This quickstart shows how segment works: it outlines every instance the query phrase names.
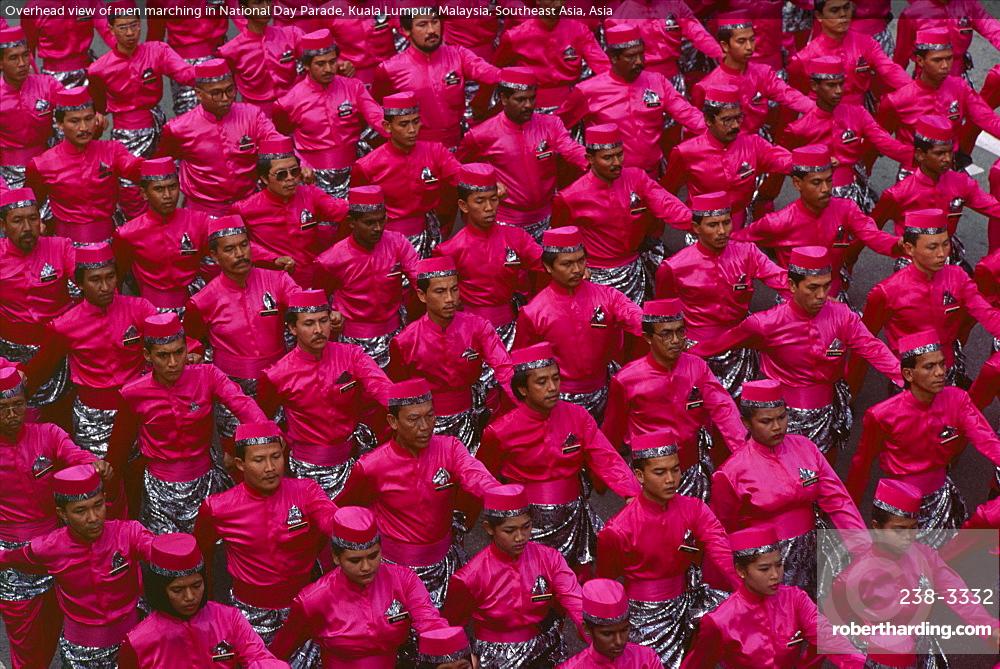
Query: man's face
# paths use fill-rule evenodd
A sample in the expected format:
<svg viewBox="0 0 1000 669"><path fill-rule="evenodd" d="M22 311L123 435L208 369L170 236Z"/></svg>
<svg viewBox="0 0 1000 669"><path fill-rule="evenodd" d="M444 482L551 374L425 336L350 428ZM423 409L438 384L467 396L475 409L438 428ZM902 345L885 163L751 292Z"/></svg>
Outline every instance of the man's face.
<svg viewBox="0 0 1000 669"><path fill-rule="evenodd" d="M915 266L924 272L935 273L940 271L948 261L951 253L951 241L947 232L935 235L928 235L924 234L918 235L915 244L904 242L903 247L905 253L911 257Z"/></svg>
<svg viewBox="0 0 1000 669"><path fill-rule="evenodd" d="M85 299L92 304L100 308L107 308L113 301L117 284L117 273L114 264L96 269L84 269L80 287Z"/></svg>
<svg viewBox="0 0 1000 669"><path fill-rule="evenodd" d="M416 144L421 126L420 113L410 114L390 117L383 120L383 126L389 134L392 142L399 147L405 150L413 148Z"/></svg>
<svg viewBox="0 0 1000 669"><path fill-rule="evenodd" d="M815 93L819 102L829 107L833 108L840 104L843 96L844 79L840 78L836 79L811 79L811 88Z"/></svg>
<svg viewBox="0 0 1000 669"><path fill-rule="evenodd" d="M655 359L670 363L675 362L686 348L686 339L687 331L685 321L657 323L652 324L653 330L653 335L644 334L643 337L650 346Z"/></svg>
<svg viewBox="0 0 1000 669"><path fill-rule="evenodd" d="M923 55L916 55L916 62L923 75L928 81L940 84L950 74L953 62L953 53L952 49L945 49L941 50L928 51Z"/></svg>
<svg viewBox="0 0 1000 669"><path fill-rule="evenodd" d="M500 99L507 117L514 123L521 124L528 122L532 117L536 104L537 88L530 88L527 90L515 90L508 94L501 92Z"/></svg>
<svg viewBox="0 0 1000 669"><path fill-rule="evenodd" d="M424 52L431 52L437 49L442 43L442 27L440 18L434 15L418 15L413 18L412 27L410 31L403 30L414 46Z"/></svg>
<svg viewBox="0 0 1000 669"><path fill-rule="evenodd" d="M169 604L180 617L186 619L191 617L198 612L204 595L205 585L203 576L199 573L174 579L166 586L166 594Z"/></svg>
<svg viewBox="0 0 1000 669"><path fill-rule="evenodd" d="M173 384L179 379L186 365L187 351L186 341L183 337L179 338L166 344L152 346L144 349L144 357L150 364L155 378L165 384Z"/></svg>
<svg viewBox="0 0 1000 669"><path fill-rule="evenodd" d="M722 143L727 144L735 140L740 131L744 116L740 107L730 107L719 110L713 120L706 115L706 123L711 134Z"/></svg>
<svg viewBox="0 0 1000 669"><path fill-rule="evenodd" d="M700 222L693 222L693 231L701 244L708 248L718 251L724 250L728 245L732 229L732 221L730 213L716 216L704 216Z"/></svg>
<svg viewBox="0 0 1000 669"><path fill-rule="evenodd" d="M8 210L3 217L3 228L5 236L13 242L22 252L27 253L33 251L41 234L41 220L37 205L29 205Z"/></svg>
<svg viewBox="0 0 1000 669"><path fill-rule="evenodd" d="M421 302L426 304L427 312L438 318L449 320L453 318L460 303L460 296L459 285L457 276L430 278L426 292L417 288L417 295Z"/></svg>
<svg viewBox="0 0 1000 669"><path fill-rule="evenodd" d="M338 58L336 50L331 52L313 57L308 67L309 76L320 85L325 86L331 83L335 77Z"/></svg>
<svg viewBox="0 0 1000 669"><path fill-rule="evenodd" d="M377 542L373 547L365 550L355 550L345 549L338 553L334 552L334 563L339 567L350 582L363 587L372 583L376 576L382 561L381 545Z"/></svg>
<svg viewBox="0 0 1000 669"><path fill-rule="evenodd" d="M610 149L604 149L592 152L588 151L586 155L590 168L597 176L606 181L613 181L620 177L623 166L624 150L622 146L618 146Z"/></svg>
<svg viewBox="0 0 1000 669"><path fill-rule="evenodd" d="M884 524L880 525L873 520L871 524L873 529L880 531L874 533L874 537L879 546L896 555L904 555L910 550L916 539L918 528L918 519L890 514L888 519Z"/></svg>
<svg viewBox="0 0 1000 669"><path fill-rule="evenodd" d="M30 72L31 55L26 45L3 48L0 57L0 67L4 80L11 84L15 85L19 84L25 80Z"/></svg>
<svg viewBox="0 0 1000 669"><path fill-rule="evenodd" d="M287 327L296 340L299 346L306 351L318 355L323 349L330 338L331 326L330 311L323 311L314 313L296 313L296 323Z"/></svg>
<svg viewBox="0 0 1000 669"><path fill-rule="evenodd" d="M84 147L96 138L97 120L93 106L81 110L65 111L62 120L57 122L58 127L63 131L67 141L79 148Z"/></svg>
<svg viewBox="0 0 1000 669"><path fill-rule="evenodd" d="M775 447L782 443L787 433L788 419L785 406L773 408L758 408L752 409L750 421L742 420L749 431L752 438L762 445L771 447Z"/></svg>
<svg viewBox="0 0 1000 669"><path fill-rule="evenodd" d="M755 37L753 28L741 28L733 31L729 40L719 42L725 56L728 56L737 63L744 64L748 62L755 52Z"/></svg>
<svg viewBox="0 0 1000 669"><path fill-rule="evenodd" d="M386 211L382 209L374 212L364 212L359 215L351 215L349 219L353 237L358 244L365 248L373 248L382 238L386 223Z"/></svg>
<svg viewBox="0 0 1000 669"><path fill-rule="evenodd" d="M832 282L832 274L826 274L815 276L807 276L797 283L790 280L789 284L794 302L808 314L815 315L819 313L827 302Z"/></svg>
<svg viewBox="0 0 1000 669"><path fill-rule="evenodd" d="M127 17L121 17L112 19L109 23L110 29L120 49L125 52L130 53L137 47L141 34L141 23L138 16L131 16Z"/></svg>
<svg viewBox="0 0 1000 669"><path fill-rule="evenodd" d="M954 160L953 146L950 144L933 144L929 150L915 149L914 154L915 162L919 166L926 172L933 176L939 176L953 168Z"/></svg>
<svg viewBox="0 0 1000 669"><path fill-rule="evenodd" d="M272 442L263 444L251 445L246 447L243 459L235 458L234 463L248 486L266 495L276 490L279 486L285 470L284 448L283 443Z"/></svg>
<svg viewBox="0 0 1000 669"><path fill-rule="evenodd" d="M531 537L532 521L530 514L524 514L505 519L495 527L491 527L487 521L482 522L484 529L498 549L511 556L518 557L524 552L525 548Z"/></svg>
<svg viewBox="0 0 1000 669"><path fill-rule="evenodd" d="M599 653L612 660L616 659L622 655L628 642L631 626L628 620L611 625L594 625L587 622L586 627L590 633L594 649Z"/></svg>
<svg viewBox="0 0 1000 669"><path fill-rule="evenodd" d="M102 534L106 518L106 504L104 492L85 500L70 502L63 506L56 506L57 514L62 522L77 536L88 542L96 541Z"/></svg>
<svg viewBox="0 0 1000 669"><path fill-rule="evenodd" d="M643 489L643 494L650 500L659 504L665 504L677 494L682 472L678 455L672 455L648 459L643 467L634 469L637 478Z"/></svg>
<svg viewBox="0 0 1000 669"><path fill-rule="evenodd" d="M219 81L196 84L195 90L198 100L208 113L220 118L228 114L236 98L237 90L230 75Z"/></svg>
<svg viewBox="0 0 1000 669"><path fill-rule="evenodd" d="M804 204L813 211L822 211L829 205L832 194L833 173L831 168L820 172L810 172L802 176L792 176L792 184L798 192Z"/></svg>
<svg viewBox="0 0 1000 669"><path fill-rule="evenodd" d="M902 373L904 380L910 383L912 388L934 396L942 391L946 384L947 368L944 355L941 351L933 351L917 356L915 368L911 369L903 368Z"/></svg>
<svg viewBox="0 0 1000 669"><path fill-rule="evenodd" d="M27 402L23 392L8 398L0 398L0 435L10 439L14 438L19 434L25 419L27 406Z"/></svg>
<svg viewBox="0 0 1000 669"><path fill-rule="evenodd" d="M141 191L145 200L149 203L150 209L162 216L171 216L176 210L180 195L178 176L171 176L165 179L148 181L142 183Z"/></svg>
<svg viewBox="0 0 1000 669"><path fill-rule="evenodd" d="M301 181L301 171L298 159L294 157L284 158L272 160L270 168L265 180L267 189L273 194L286 200L292 198Z"/></svg>
<svg viewBox="0 0 1000 669"><path fill-rule="evenodd" d="M770 596L776 594L783 578L784 572L780 552L774 551L762 555L745 567L737 566L737 573L742 579L748 590L760 596Z"/></svg>
<svg viewBox="0 0 1000 669"><path fill-rule="evenodd" d="M389 426L396 432L396 440L405 447L414 450L422 450L427 447L432 436L436 416L435 415L432 402L427 402L399 407L398 417L389 414L388 418Z"/></svg>
<svg viewBox="0 0 1000 669"><path fill-rule="evenodd" d="M629 81L634 81L644 69L645 65L645 54L644 45L640 43L639 45L623 50L616 55L610 58L613 71L624 80Z"/></svg>
<svg viewBox="0 0 1000 669"><path fill-rule="evenodd" d="M846 34L850 27L853 10L853 3L849 0L828 0L825 5L822 11L816 12L816 18L819 22L821 27L825 32L834 36L840 36Z"/></svg>
<svg viewBox="0 0 1000 669"><path fill-rule="evenodd" d="M214 249L210 249L210 253L219 265L221 270L228 276L240 277L249 274L252 266L250 241L245 233L231 235L218 238Z"/></svg>
<svg viewBox="0 0 1000 669"><path fill-rule="evenodd" d="M458 204L463 220L467 223L481 229L487 229L495 224L500 200L496 188L488 191L475 191L470 194L467 199L459 199Z"/></svg>
<svg viewBox="0 0 1000 669"><path fill-rule="evenodd" d="M528 406L538 411L545 412L551 411L559 400L559 395L561 380L558 365L550 365L536 369L528 370L526 376L526 384L524 388L525 402Z"/></svg>
<svg viewBox="0 0 1000 669"><path fill-rule="evenodd" d="M551 266L546 264L544 266L546 270L551 276L553 281L566 288L577 288L583 280L586 273L587 264L585 251L581 250L571 253L558 253Z"/></svg>

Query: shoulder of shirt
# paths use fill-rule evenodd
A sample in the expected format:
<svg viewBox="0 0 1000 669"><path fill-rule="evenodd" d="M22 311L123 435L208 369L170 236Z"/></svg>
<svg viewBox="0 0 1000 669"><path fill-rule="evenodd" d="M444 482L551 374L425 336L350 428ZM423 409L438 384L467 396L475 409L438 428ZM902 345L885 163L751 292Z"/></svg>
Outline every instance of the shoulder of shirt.
<svg viewBox="0 0 1000 669"><path fill-rule="evenodd" d="M940 393L941 397L955 400L961 402L968 401L970 396L966 390L955 386L945 386Z"/></svg>

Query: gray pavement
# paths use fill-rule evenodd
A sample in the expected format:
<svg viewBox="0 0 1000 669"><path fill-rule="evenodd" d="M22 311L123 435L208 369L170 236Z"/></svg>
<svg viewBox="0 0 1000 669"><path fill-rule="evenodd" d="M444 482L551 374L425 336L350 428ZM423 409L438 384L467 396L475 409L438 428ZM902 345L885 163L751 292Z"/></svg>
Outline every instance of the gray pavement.
<svg viewBox="0 0 1000 669"><path fill-rule="evenodd" d="M966 497L970 510L985 501L993 468L988 460L973 448L969 448L958 460L952 472L953 478ZM849 448L841 453L836 469L842 477L846 477L851 455L860 435L861 417L867 408L886 398L886 380L872 370L854 404L855 424ZM891 261L866 249L856 266L850 293L853 305L863 305L869 290L892 272ZM959 235L965 243L969 261L974 264L987 253L986 218L967 210L959 226ZM977 90L990 67L998 61L998 52L976 33L970 50L977 66L971 76ZM970 376L974 377L990 352L990 336L978 325L973 331L966 349ZM978 146L974 154L974 178L988 191L987 172L998 156ZM890 160L882 159L876 165L871 183L880 191L893 184L896 168ZM987 656L951 656L950 660L954 669L982 669L993 666L998 658ZM608 519L622 507L621 500L611 493L592 498L592 504L602 518ZM466 546L472 555L486 544L485 533L478 527L467 537ZM769 289L763 288L755 298L754 310L764 309L774 303ZM9 656L6 634L0 635L0 669L5 669ZM794 192L787 180L776 206L780 208L794 199ZM995 402L985 413L994 428L1000 423L1000 406ZM228 585L221 577L216 584L216 598L225 602ZM584 646L573 630L566 637L573 653ZM668 232L665 238L671 251L679 249L683 241ZM985 0L984 4L994 16L1000 16L1000 1ZM169 86L165 86L165 94L162 106L168 117L172 115L169 97ZM870 510L871 490L869 490L861 510L866 518ZM906 4L903 0L893 0L893 11L897 16ZM216 562L216 574L225 574L221 554ZM107 50L98 37L95 42L97 56ZM55 661L50 665L53 669L59 666ZM18 2L4 4L22 5Z"/></svg>

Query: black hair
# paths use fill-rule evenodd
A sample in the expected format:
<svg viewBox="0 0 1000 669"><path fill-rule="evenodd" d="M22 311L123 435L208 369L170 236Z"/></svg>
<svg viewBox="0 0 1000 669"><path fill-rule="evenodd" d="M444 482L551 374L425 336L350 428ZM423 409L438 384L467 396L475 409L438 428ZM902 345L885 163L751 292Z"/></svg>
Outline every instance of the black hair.
<svg viewBox="0 0 1000 669"><path fill-rule="evenodd" d="M794 284L797 284L806 279L806 275L801 273L789 270L788 275L789 281Z"/></svg>
<svg viewBox="0 0 1000 669"><path fill-rule="evenodd" d="M480 189L474 189L466 188L460 184L456 186L457 196L460 199L467 202L469 197L476 193L485 193L490 191L484 191ZM495 188L491 189L489 190L498 190Z"/></svg>
<svg viewBox="0 0 1000 669"><path fill-rule="evenodd" d="M642 323L642 334L652 337L655 333L655 323L644 321Z"/></svg>
<svg viewBox="0 0 1000 669"><path fill-rule="evenodd" d="M139 18L139 15L135 13L128 13L120 9L110 14L107 20L109 26L113 26L117 19L126 19Z"/></svg>
<svg viewBox="0 0 1000 669"><path fill-rule="evenodd" d="M85 268L77 266L74 270L74 283L79 287L83 285L85 273L88 269L93 269L91 268ZM111 263L110 267L115 267L115 265ZM102 267L97 269L104 269Z"/></svg>
<svg viewBox="0 0 1000 669"><path fill-rule="evenodd" d="M422 7L402 12L399 17L400 24L403 29L407 31L412 31L414 17L428 14L441 20L441 16L436 6L434 7Z"/></svg>
<svg viewBox="0 0 1000 669"><path fill-rule="evenodd" d="M298 321L298 316L302 313L320 313L318 312L299 312L288 310L285 311L284 318L284 323L288 326L293 326L297 325Z"/></svg>
<svg viewBox="0 0 1000 669"><path fill-rule="evenodd" d="M643 471L649 462L649 458L631 458L631 469L636 470Z"/></svg>
<svg viewBox="0 0 1000 669"><path fill-rule="evenodd" d="M928 152L932 149L933 145L932 143L926 140L916 136L914 136L914 149L924 152Z"/></svg>
<svg viewBox="0 0 1000 669"><path fill-rule="evenodd" d="M756 559L760 557L760 554L753 554L755 555L742 556L738 556L734 555L734 562L737 567L740 567L745 569L751 565Z"/></svg>
<svg viewBox="0 0 1000 669"><path fill-rule="evenodd" d="M824 10L827 0L814 0L814 10L816 13L820 13Z"/></svg>
<svg viewBox="0 0 1000 669"><path fill-rule="evenodd" d="M401 405L389 405L388 408L388 412L392 417L398 418L400 413Z"/></svg>
<svg viewBox="0 0 1000 669"><path fill-rule="evenodd" d="M902 235L902 239L903 243L915 246L919 237L919 233L913 232L904 228L904 234Z"/></svg>
<svg viewBox="0 0 1000 669"><path fill-rule="evenodd" d="M891 518L893 514L877 506L873 505L871 515L873 521L880 526L885 525Z"/></svg>
<svg viewBox="0 0 1000 669"><path fill-rule="evenodd" d="M731 39L736 29L740 28L735 28L723 26L718 28L715 34L715 36L718 42L724 42L728 43ZM754 30L755 34L757 32Z"/></svg>
<svg viewBox="0 0 1000 669"><path fill-rule="evenodd" d="M707 102L702 105L702 111L706 120L710 123L714 123L717 117L726 107L724 107Z"/></svg>
<svg viewBox="0 0 1000 669"><path fill-rule="evenodd" d="M259 177L266 180L270 172L273 160L278 159L285 159L283 158L270 158L262 156L258 156L256 164L256 170ZM295 158L297 167L301 164L298 157L293 154L293 155L289 157Z"/></svg>
<svg viewBox="0 0 1000 669"><path fill-rule="evenodd" d="M515 398L523 401L526 397L526 390L529 370L514 370L511 380L511 389Z"/></svg>
<svg viewBox="0 0 1000 669"><path fill-rule="evenodd" d="M742 419L748 422L752 419L753 412L753 408L743 405L742 402L737 402L737 406L739 410L740 415Z"/></svg>
<svg viewBox="0 0 1000 669"><path fill-rule="evenodd" d="M301 56L300 61L304 67L308 68L311 64L314 58L319 55L327 55L332 52L335 56L339 57L340 51L338 46L334 45L333 47L333 51L321 54L309 54Z"/></svg>
<svg viewBox="0 0 1000 669"><path fill-rule="evenodd" d="M145 597L152 611L158 611L174 618L179 618L178 614L170 604L167 594L167 589L175 577L163 576L150 569L147 564L143 566L143 585ZM199 610L204 607L208 600L208 594L207 580L203 591L202 599L199 605ZM196 573L200 574L204 581L206 569L204 564Z"/></svg>
<svg viewBox="0 0 1000 669"><path fill-rule="evenodd" d="M208 243L208 247L210 251L218 251L218 237L213 238L209 239Z"/></svg>
<svg viewBox="0 0 1000 669"><path fill-rule="evenodd" d="M417 289L421 291L426 293L429 288L430 282L430 278L418 278L416 284Z"/></svg>
<svg viewBox="0 0 1000 669"><path fill-rule="evenodd" d="M246 443L241 443L238 439L234 443L234 456L239 459L245 460L247 445ZM277 443L284 449L284 444L280 440L277 442L267 442L267 444L273 443ZM261 445L259 444L250 444L253 445Z"/></svg>

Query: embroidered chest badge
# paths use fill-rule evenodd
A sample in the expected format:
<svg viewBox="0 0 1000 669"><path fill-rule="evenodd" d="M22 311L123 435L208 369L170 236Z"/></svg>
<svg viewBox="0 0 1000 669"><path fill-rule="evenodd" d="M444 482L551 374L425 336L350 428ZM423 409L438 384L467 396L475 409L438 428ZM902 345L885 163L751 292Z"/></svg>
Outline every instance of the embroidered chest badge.
<svg viewBox="0 0 1000 669"><path fill-rule="evenodd" d="M116 551L112 556L111 565L111 569L108 575L115 575L121 573L129 568L129 563L120 551Z"/></svg>
<svg viewBox="0 0 1000 669"><path fill-rule="evenodd" d="M961 306L953 295L949 291L945 290L943 293L942 301L942 305L946 314L950 314L959 310Z"/></svg>
<svg viewBox="0 0 1000 669"><path fill-rule="evenodd" d="M45 113L49 111L50 105L49 101L42 99L37 99L35 102L34 107L37 112Z"/></svg>
<svg viewBox="0 0 1000 669"><path fill-rule="evenodd" d="M401 263L397 262L386 275L388 277L397 277L402 276L402 272Z"/></svg>
<svg viewBox="0 0 1000 669"><path fill-rule="evenodd" d="M801 484L804 487L808 487L813 485L818 482L819 479L816 471L805 468L799 468L799 472Z"/></svg>
<svg viewBox="0 0 1000 669"><path fill-rule="evenodd" d="M352 104L348 101L344 101L337 107L337 111L338 117L345 117L351 115L353 112L353 108Z"/></svg>
<svg viewBox="0 0 1000 669"><path fill-rule="evenodd" d="M438 182L438 178L432 173L431 168L428 166L423 168L421 172L420 177L425 184L432 184Z"/></svg>
<svg viewBox="0 0 1000 669"><path fill-rule="evenodd" d="M629 199L630 215L638 215L644 213L647 209L639 195L634 192L630 192Z"/></svg>
<svg viewBox="0 0 1000 669"><path fill-rule="evenodd" d="M959 438L960 434L957 428L947 425L945 425L938 435L941 444L949 443Z"/></svg>
<svg viewBox="0 0 1000 669"><path fill-rule="evenodd" d="M865 56L859 56L854 70L858 73L865 73L870 71L871 67L870 65L864 57Z"/></svg>
<svg viewBox="0 0 1000 669"><path fill-rule="evenodd" d="M970 17L966 16L962 16L958 21L958 27L960 33L971 33L973 29L972 23Z"/></svg>
<svg viewBox="0 0 1000 669"><path fill-rule="evenodd" d="M851 237L843 225L839 225L837 230L835 239L833 245L834 248L848 248L851 244Z"/></svg>
<svg viewBox="0 0 1000 669"><path fill-rule="evenodd" d="M401 603L397 599L393 599L384 614L389 623L397 623L407 619L411 615L403 607Z"/></svg>
<svg viewBox="0 0 1000 669"><path fill-rule="evenodd" d="M292 532L306 528L309 522L304 519L301 509L298 506L293 504L289 507L286 518L286 525L287 531Z"/></svg>
<svg viewBox="0 0 1000 669"><path fill-rule="evenodd" d="M751 105L758 106L762 104L764 100L764 98L761 92L757 91L751 99L750 102Z"/></svg>
<svg viewBox="0 0 1000 669"><path fill-rule="evenodd" d="M594 308L590 324L594 328L608 328L606 313L602 305L599 305Z"/></svg>
<svg viewBox="0 0 1000 669"><path fill-rule="evenodd" d="M235 658L235 653L234 653L231 645L226 640L222 640L212 648L212 658L213 662L222 662L231 660Z"/></svg>
<svg viewBox="0 0 1000 669"><path fill-rule="evenodd" d="M317 226L318 222L315 218L312 212L304 208L300 214L300 230L308 230Z"/></svg>
<svg viewBox="0 0 1000 669"><path fill-rule="evenodd" d="M948 217L961 217L965 200L959 196L950 200L948 207Z"/></svg>
<svg viewBox="0 0 1000 669"><path fill-rule="evenodd" d="M51 459L43 455L39 455L36 459L32 466L32 471L34 479L38 479L42 477L54 468L54 465Z"/></svg>
<svg viewBox="0 0 1000 669"><path fill-rule="evenodd" d="M387 14L379 14L374 17L373 23L373 30L377 31L381 31L386 29L390 26L388 20L389 18Z"/></svg>
<svg viewBox="0 0 1000 669"><path fill-rule="evenodd" d="M571 454L579 451L582 447L577 436L573 433L569 433L566 437L561 447L561 452L564 454Z"/></svg>
<svg viewBox="0 0 1000 669"><path fill-rule="evenodd" d="M698 386L694 386L687 397L686 402L686 409L691 410L701 408L704 404L702 394Z"/></svg>
<svg viewBox="0 0 1000 669"><path fill-rule="evenodd" d="M549 584L543 575L539 575L536 579L532 588L531 596L530 600L533 602L539 602L551 600L555 593L548 592L549 588Z"/></svg>
<svg viewBox="0 0 1000 669"><path fill-rule="evenodd" d="M842 141L844 144L848 144L856 142L859 138L853 130L848 128L844 130L841 136Z"/></svg>
<svg viewBox="0 0 1000 669"><path fill-rule="evenodd" d="M737 174L738 178L743 179L748 177L754 174L754 168L748 161L742 161L739 167L739 170Z"/></svg>
<svg viewBox="0 0 1000 669"><path fill-rule="evenodd" d="M838 358L843 356L845 351L844 344L839 338L835 338L830 344L825 353L826 357L831 358Z"/></svg>
<svg viewBox="0 0 1000 669"><path fill-rule="evenodd" d="M357 386L358 380L353 378L349 371L345 371L337 378L336 382L341 393L345 393Z"/></svg>
<svg viewBox="0 0 1000 669"><path fill-rule="evenodd" d="M521 262L517 253L515 250L509 247L505 247L505 266L520 266Z"/></svg>
<svg viewBox="0 0 1000 669"><path fill-rule="evenodd" d="M249 135L243 135L240 139L238 143L238 149L245 152L248 151L255 150L255 143Z"/></svg>
<svg viewBox="0 0 1000 669"><path fill-rule="evenodd" d="M291 63L294 59L294 54L292 50L288 49L281 54L279 58L279 63L284 64Z"/></svg>
<svg viewBox="0 0 1000 669"><path fill-rule="evenodd" d="M201 407L202 406L198 403L193 401L189 403L189 411L193 413L193 412L197 412Z"/></svg>
<svg viewBox="0 0 1000 669"><path fill-rule="evenodd" d="M664 29L667 31L675 31L681 29L676 19L676 15L672 13L668 13L664 20Z"/></svg>
<svg viewBox="0 0 1000 669"><path fill-rule="evenodd" d="M180 240L180 254L183 256L190 256L196 253L195 247L188 233L184 232Z"/></svg>
<svg viewBox="0 0 1000 669"><path fill-rule="evenodd" d="M737 279L736 283L733 286L733 290L739 292L748 290L749 286L749 281L747 273L741 273Z"/></svg>
<svg viewBox="0 0 1000 669"><path fill-rule="evenodd" d="M39 275L39 279L41 283L45 283L53 281L57 278L56 272L53 266L47 262L42 265Z"/></svg>
<svg viewBox="0 0 1000 669"><path fill-rule="evenodd" d="M98 177L103 179L111 176L112 172L111 167L103 161L99 161L98 166Z"/></svg>
<svg viewBox="0 0 1000 669"><path fill-rule="evenodd" d="M133 324L128 327L123 334L122 341L123 345L128 346L136 344L140 341L140 336L137 327Z"/></svg>
<svg viewBox="0 0 1000 669"><path fill-rule="evenodd" d="M948 111L948 118L951 120L956 120L960 117L959 108L959 100L954 100L949 104Z"/></svg>
<svg viewBox="0 0 1000 669"><path fill-rule="evenodd" d="M659 95L651 89L646 88L643 93L643 101L646 107L652 108L661 107L661 100Z"/></svg>
<svg viewBox="0 0 1000 669"><path fill-rule="evenodd" d="M693 554L697 554L699 550L696 545L695 539L692 530L688 529L685 533L681 543L678 547L678 551L681 552Z"/></svg>
<svg viewBox="0 0 1000 669"><path fill-rule="evenodd" d="M273 316L278 314L277 304L273 296L270 292L265 291L262 296L262 309L260 312L260 316Z"/></svg>
<svg viewBox="0 0 1000 669"><path fill-rule="evenodd" d="M573 46L567 46L562 53L564 61L571 62L578 60L579 56Z"/></svg>
<svg viewBox="0 0 1000 669"><path fill-rule="evenodd" d="M460 79L458 73L453 70L445 74L443 80L444 84L449 86L456 85L460 83Z"/></svg>
<svg viewBox="0 0 1000 669"><path fill-rule="evenodd" d="M803 630L797 630L795 633L785 645L790 648L796 646L805 642L806 640L802 631Z"/></svg>
<svg viewBox="0 0 1000 669"><path fill-rule="evenodd" d="M549 146L547 139L542 139L539 143L535 149L536 155L536 160L541 160L546 159L552 156L552 151L548 150Z"/></svg>
<svg viewBox="0 0 1000 669"><path fill-rule="evenodd" d="M477 351L470 347L463 351L460 357L463 359L470 361L475 361L480 359L480 355Z"/></svg>
<svg viewBox="0 0 1000 669"><path fill-rule="evenodd" d="M143 83L151 83L155 81L157 77L156 73L154 72L153 68L146 68L142 73L142 77Z"/></svg>
<svg viewBox="0 0 1000 669"><path fill-rule="evenodd" d="M432 482L435 486L435 491L443 491L455 487L455 482L451 481L450 473L443 467L437 470L432 478Z"/></svg>

